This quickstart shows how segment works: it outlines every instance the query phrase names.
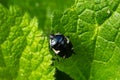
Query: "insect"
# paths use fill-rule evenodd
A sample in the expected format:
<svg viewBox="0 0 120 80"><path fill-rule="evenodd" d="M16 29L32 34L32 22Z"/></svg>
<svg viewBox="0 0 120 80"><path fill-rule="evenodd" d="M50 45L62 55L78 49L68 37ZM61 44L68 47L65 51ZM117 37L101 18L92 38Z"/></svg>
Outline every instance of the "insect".
<svg viewBox="0 0 120 80"><path fill-rule="evenodd" d="M49 39L50 39L49 42L50 47L54 52L55 54L61 56L59 57L67 58L71 56L73 51L73 46L71 42L68 38L68 37L65 36L59 33L55 34L50 34Z"/></svg>

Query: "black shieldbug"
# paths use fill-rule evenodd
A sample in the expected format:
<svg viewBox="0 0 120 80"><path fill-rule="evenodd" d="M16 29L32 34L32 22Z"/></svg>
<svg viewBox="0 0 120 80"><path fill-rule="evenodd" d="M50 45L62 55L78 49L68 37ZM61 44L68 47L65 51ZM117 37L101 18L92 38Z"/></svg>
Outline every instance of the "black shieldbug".
<svg viewBox="0 0 120 80"><path fill-rule="evenodd" d="M67 58L71 56L73 51L73 46L71 42L68 38L68 37L65 36L59 33L55 34L50 34L49 39L50 39L49 42L50 47L54 52L55 54L61 56L59 57Z"/></svg>

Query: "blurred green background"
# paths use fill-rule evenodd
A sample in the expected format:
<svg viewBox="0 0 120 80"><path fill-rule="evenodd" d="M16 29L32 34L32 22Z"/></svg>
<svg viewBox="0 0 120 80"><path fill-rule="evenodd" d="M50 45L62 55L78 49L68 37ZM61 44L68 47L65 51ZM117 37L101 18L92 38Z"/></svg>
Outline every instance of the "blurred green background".
<svg viewBox="0 0 120 80"><path fill-rule="evenodd" d="M51 17L54 12L64 12L65 10L73 5L75 1L73 0L0 0L0 4L1 3L8 8L9 8L10 5L14 5L18 6L24 10L22 11L28 12L31 16L32 17L36 16L38 18L39 22L38 21L39 25L39 28L45 29L46 27L50 27L51 25Z"/></svg>

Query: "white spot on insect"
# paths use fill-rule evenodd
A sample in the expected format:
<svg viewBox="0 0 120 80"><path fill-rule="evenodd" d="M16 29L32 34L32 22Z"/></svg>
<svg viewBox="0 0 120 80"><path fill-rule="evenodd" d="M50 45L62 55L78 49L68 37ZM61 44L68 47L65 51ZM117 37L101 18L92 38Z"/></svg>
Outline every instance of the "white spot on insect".
<svg viewBox="0 0 120 80"><path fill-rule="evenodd" d="M53 39L51 40L50 38L50 44L51 46L55 45L57 41L55 40L57 39Z"/></svg>
<svg viewBox="0 0 120 80"><path fill-rule="evenodd" d="M69 43L70 42L68 38L66 36L67 42L68 45Z"/></svg>
<svg viewBox="0 0 120 80"><path fill-rule="evenodd" d="M52 48L53 51L57 54L59 54L60 50L56 50Z"/></svg>

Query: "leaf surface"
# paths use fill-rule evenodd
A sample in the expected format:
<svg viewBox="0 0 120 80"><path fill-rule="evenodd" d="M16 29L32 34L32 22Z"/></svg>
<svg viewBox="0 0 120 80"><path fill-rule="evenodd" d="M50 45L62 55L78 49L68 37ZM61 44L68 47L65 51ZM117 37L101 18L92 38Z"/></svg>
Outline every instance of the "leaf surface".
<svg viewBox="0 0 120 80"><path fill-rule="evenodd" d="M120 78L120 31L120 0L76 0L74 5L63 13L55 13L52 20L52 26L55 30L55 32L59 32L65 34L65 35L70 37L71 42L73 43L75 55L74 53L70 58L64 59L63 58L60 62L56 62L55 65L58 69L66 73L72 78L75 80L119 80Z"/></svg>
<svg viewBox="0 0 120 80"><path fill-rule="evenodd" d="M36 17L35 16L32 20L30 17L28 13L25 13L21 11L23 10L16 6L10 6L10 8L8 9L1 5L0 6L0 80L45 80L49 79L53 80L55 79L53 75L54 75L55 71L54 67L50 66L52 62L51 59L52 57L49 51L48 45L48 41L46 37L40 37L43 33L42 29L38 30L38 22Z"/></svg>

